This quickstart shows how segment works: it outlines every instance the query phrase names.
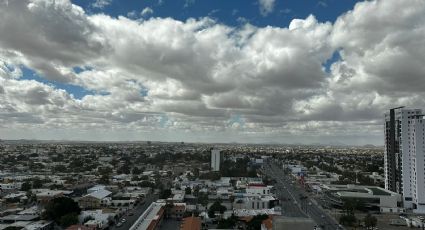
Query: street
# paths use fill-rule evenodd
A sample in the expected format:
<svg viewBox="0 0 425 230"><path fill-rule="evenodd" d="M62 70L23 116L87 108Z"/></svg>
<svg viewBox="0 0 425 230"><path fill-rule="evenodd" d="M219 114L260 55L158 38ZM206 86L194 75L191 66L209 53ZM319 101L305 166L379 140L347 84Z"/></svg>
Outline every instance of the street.
<svg viewBox="0 0 425 230"><path fill-rule="evenodd" d="M307 196L307 194L303 189L296 186L297 181L295 183L293 178L289 175L285 174L284 170L276 164L269 162L263 170L267 175L276 180L275 189L276 187L276 194L281 201L282 210L283 216L296 217L309 217L313 219L316 223L320 227L325 230L331 230L342 229L336 221L331 217L322 209L318 205L316 201Z"/></svg>
<svg viewBox="0 0 425 230"><path fill-rule="evenodd" d="M115 225L110 229L115 230L125 230L130 229L130 228L139 217L149 206L152 202L156 200L156 196L151 194L146 197L143 201L145 202L142 204L137 205L134 209L130 210L117 221L121 221L122 219L126 219L126 221L120 226ZM130 213L134 213L131 216Z"/></svg>

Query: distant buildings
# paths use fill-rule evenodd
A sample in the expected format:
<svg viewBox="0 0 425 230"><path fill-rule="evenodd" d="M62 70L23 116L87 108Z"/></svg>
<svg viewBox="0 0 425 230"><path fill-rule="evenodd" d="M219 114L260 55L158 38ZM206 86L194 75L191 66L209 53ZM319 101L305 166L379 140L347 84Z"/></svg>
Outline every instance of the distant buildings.
<svg viewBox="0 0 425 230"><path fill-rule="evenodd" d="M401 107L392 109L385 116L385 151L384 160L385 188L403 195L403 204L405 208L411 208L416 212L425 213L425 160L424 156L425 152L425 123L421 109L409 109Z"/></svg>
<svg viewBox="0 0 425 230"><path fill-rule="evenodd" d="M211 151L211 167L212 171L220 171L220 164L221 158L220 151L215 149L214 149L212 150Z"/></svg>

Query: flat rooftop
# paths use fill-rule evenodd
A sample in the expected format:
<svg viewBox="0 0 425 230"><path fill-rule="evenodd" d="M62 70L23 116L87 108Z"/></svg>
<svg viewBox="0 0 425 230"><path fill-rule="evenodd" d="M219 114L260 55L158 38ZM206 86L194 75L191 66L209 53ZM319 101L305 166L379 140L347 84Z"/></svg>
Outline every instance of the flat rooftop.
<svg viewBox="0 0 425 230"><path fill-rule="evenodd" d="M31 221L36 219L39 218L39 215L6 215L8 216L0 217L0 221L10 222L23 221Z"/></svg>
<svg viewBox="0 0 425 230"><path fill-rule="evenodd" d="M305 230L309 230L313 229L317 225L316 224L313 220L309 218L289 217L277 217L273 219L273 229L290 229Z"/></svg>
<svg viewBox="0 0 425 230"><path fill-rule="evenodd" d="M165 207L165 203L159 203L153 202L145 211L136 221L130 229L131 230L146 230L150 226L153 221L156 221L161 218L161 213L163 210L164 205Z"/></svg>

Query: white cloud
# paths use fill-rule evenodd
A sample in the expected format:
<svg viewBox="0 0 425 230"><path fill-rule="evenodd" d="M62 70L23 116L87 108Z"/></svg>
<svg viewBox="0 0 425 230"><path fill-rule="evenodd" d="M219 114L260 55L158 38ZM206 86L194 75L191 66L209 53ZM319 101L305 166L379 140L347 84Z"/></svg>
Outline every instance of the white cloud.
<svg viewBox="0 0 425 230"><path fill-rule="evenodd" d="M275 4L275 0L259 0L259 4L260 10L261 15L266 16L272 12L273 12Z"/></svg>
<svg viewBox="0 0 425 230"><path fill-rule="evenodd" d="M186 8L195 3L195 0L185 0L185 3L183 7Z"/></svg>
<svg viewBox="0 0 425 230"><path fill-rule="evenodd" d="M112 0L96 0L92 3L92 7L102 9L107 6L111 4L112 2Z"/></svg>
<svg viewBox="0 0 425 230"><path fill-rule="evenodd" d="M49 1L36 0L32 1L12 1L0 7L0 82L0 133L8 128L11 137L32 134L19 132L22 127L49 138L54 129L67 130L61 137L68 137L72 134L100 139L126 133L132 139L148 130L159 137L168 132L169 139L234 141L245 140L280 141L284 139L292 140L297 137L308 137L312 140L352 140L354 144L370 139L381 140L381 116L385 109L395 104L425 107L424 79L425 45L424 37L425 3L420 0L410 0L408 5L395 0L359 2L354 9L339 17L334 24L318 22L314 16L293 20L287 28L271 27L258 27L245 23L240 27L233 27L218 23L210 18L192 19L181 21L170 18L152 18L140 21L124 17L115 18L102 14L89 15L81 8L66 0ZM69 93L50 84L21 79L23 67L31 69L46 79L71 83L92 92L79 100ZM341 59L335 62L328 74L322 66L335 52L340 52ZM236 115L243 120L243 124L231 120ZM370 138L357 138L363 134ZM83 71L73 71L77 66Z"/></svg>
<svg viewBox="0 0 425 230"><path fill-rule="evenodd" d="M138 17L136 16L138 16L136 11L134 10L132 11L131 11L127 13L127 17L132 18L133 19Z"/></svg>
<svg viewBox="0 0 425 230"><path fill-rule="evenodd" d="M145 16L146 16L150 15L154 13L153 9L149 7L144 8L141 12L140 15L144 17Z"/></svg>

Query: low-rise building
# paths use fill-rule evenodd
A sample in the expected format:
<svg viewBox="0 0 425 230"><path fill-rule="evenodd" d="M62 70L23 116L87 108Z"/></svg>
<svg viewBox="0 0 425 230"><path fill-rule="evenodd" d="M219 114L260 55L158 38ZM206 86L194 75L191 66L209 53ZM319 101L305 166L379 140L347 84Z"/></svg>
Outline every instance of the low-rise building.
<svg viewBox="0 0 425 230"><path fill-rule="evenodd" d="M335 206L343 207L342 206L345 200L352 199L362 201L365 207L371 209L377 209L383 212L400 212L404 209L400 208L402 199L400 194L390 191L386 189L375 186L348 185L322 185L328 202Z"/></svg>
<svg viewBox="0 0 425 230"><path fill-rule="evenodd" d="M187 217L182 220L182 223L180 227L180 230L200 230L201 228L202 222L201 218L192 216L191 217Z"/></svg>
<svg viewBox="0 0 425 230"><path fill-rule="evenodd" d="M78 202L80 207L83 209L95 209L104 206L110 202L110 195L113 193L107 190L99 190L94 192L93 192L84 196L80 198Z"/></svg>
<svg viewBox="0 0 425 230"><path fill-rule="evenodd" d="M159 229L159 227L161 223L164 216L166 203L153 202L145 211L135 222L130 228L130 230L154 230Z"/></svg>

